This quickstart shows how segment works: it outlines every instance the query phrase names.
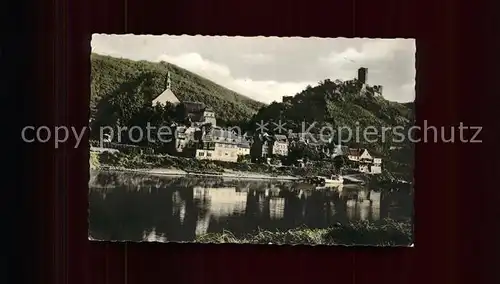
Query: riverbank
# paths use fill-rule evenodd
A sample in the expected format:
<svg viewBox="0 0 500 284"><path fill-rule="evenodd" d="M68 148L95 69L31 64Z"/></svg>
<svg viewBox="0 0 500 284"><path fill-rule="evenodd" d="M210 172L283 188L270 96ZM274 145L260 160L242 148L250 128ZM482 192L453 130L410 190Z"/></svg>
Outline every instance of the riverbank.
<svg viewBox="0 0 500 284"><path fill-rule="evenodd" d="M325 161L317 161L312 166L305 168L281 166L275 166L263 163L253 163L245 162L235 163L218 161L204 160L166 155L133 154L101 152L90 152L90 169L95 170L110 170L124 172L130 172L161 176L197 176L220 177L228 179L269 180L294 181L306 176L329 176L332 172L334 167L331 162ZM385 170L381 175L369 175L361 173L350 175L356 180L369 184L375 188L390 188L393 184L397 183L392 175ZM404 183L402 186L407 187Z"/></svg>
<svg viewBox="0 0 500 284"><path fill-rule="evenodd" d="M114 167L105 166L101 166L100 170L105 170L117 172L126 172L159 176L175 176L214 177L220 177L226 179L234 179L257 180L269 180L290 181L294 181L299 179L299 177L291 176L275 176L268 174L259 174L255 173L241 172L229 170L219 173L195 172L186 171L178 169L165 169L161 168L155 169L130 169Z"/></svg>
<svg viewBox="0 0 500 284"><path fill-rule="evenodd" d="M326 175L331 174L332 168L324 165L314 168L280 167L267 164L243 162L238 163L204 160L200 160L189 158L166 155L156 155L113 153L104 152L104 153L91 152L90 169L109 169L117 171L137 172L156 175L181 175L204 176L212 176L228 178L247 179L264 179L295 180L307 175Z"/></svg>
<svg viewBox="0 0 500 284"><path fill-rule="evenodd" d="M251 244L265 244L310 245L354 245L399 246L410 246L413 242L413 233L410 221L396 221L387 219L385 220L376 222L360 221L350 223L346 225L339 225L324 229L317 229L301 228L285 231L275 231L259 230L258 232L241 237L238 237L229 231L225 231L221 233L210 233L196 237L196 242L201 243L213 243L217 244L226 243Z"/></svg>

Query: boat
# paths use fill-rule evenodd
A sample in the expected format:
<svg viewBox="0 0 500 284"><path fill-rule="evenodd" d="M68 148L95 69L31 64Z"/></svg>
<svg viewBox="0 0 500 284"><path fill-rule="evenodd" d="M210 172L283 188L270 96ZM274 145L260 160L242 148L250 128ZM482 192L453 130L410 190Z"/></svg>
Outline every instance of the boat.
<svg viewBox="0 0 500 284"><path fill-rule="evenodd" d="M319 176L317 177L320 182L320 184L326 186L339 185L344 183L344 178L340 175L333 175L328 178L329 177Z"/></svg>
<svg viewBox="0 0 500 284"><path fill-rule="evenodd" d="M329 177L321 176L316 176L307 178L303 180L303 182L316 185L320 185L324 187L339 185L344 183L344 178L340 175L333 175Z"/></svg>

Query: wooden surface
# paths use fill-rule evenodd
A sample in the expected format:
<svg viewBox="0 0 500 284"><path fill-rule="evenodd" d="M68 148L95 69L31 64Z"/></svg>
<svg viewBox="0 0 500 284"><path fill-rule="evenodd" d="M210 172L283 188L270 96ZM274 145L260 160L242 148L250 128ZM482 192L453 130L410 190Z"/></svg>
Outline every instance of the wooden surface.
<svg viewBox="0 0 500 284"><path fill-rule="evenodd" d="M43 125L66 125L82 127L87 125L90 88L90 38L92 33L174 34L352 37L390 38L397 37L417 37L417 124L422 125L425 118L429 125L483 125L482 144L417 144L415 180L416 248L371 248L317 247L120 243L90 243L87 239L88 150L85 143L75 150L72 141L56 151L50 144L29 146L31 166L25 167L25 177L31 188L30 194L24 197L31 206L28 235L35 253L24 265L29 271L18 277L32 277L30 283L69 284L88 283L322 283L484 283L493 273L498 261L498 211L495 199L498 195L499 185L493 181L500 173L499 163L498 92L491 62L494 47L488 43L486 34L493 32L494 25L487 23L489 7L479 1L464 3L449 0L313 1L257 0L253 1L211 0L150 1L146 0L55 0L34 6L37 39L34 60L36 67L31 89L37 124Z"/></svg>

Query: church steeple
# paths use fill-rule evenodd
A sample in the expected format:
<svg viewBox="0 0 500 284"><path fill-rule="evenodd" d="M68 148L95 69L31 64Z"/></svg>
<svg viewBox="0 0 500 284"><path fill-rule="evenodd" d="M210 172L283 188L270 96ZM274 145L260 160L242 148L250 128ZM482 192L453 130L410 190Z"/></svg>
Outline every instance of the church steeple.
<svg viewBox="0 0 500 284"><path fill-rule="evenodd" d="M170 71L167 71L166 84L165 88L170 90L171 88L171 80Z"/></svg>
<svg viewBox="0 0 500 284"><path fill-rule="evenodd" d="M153 101L153 105L155 105L158 103L164 105L168 102L175 105L176 104L180 103L179 99L177 98L171 89L171 75L169 71L167 69L167 73L164 78L164 89L162 93L156 97Z"/></svg>

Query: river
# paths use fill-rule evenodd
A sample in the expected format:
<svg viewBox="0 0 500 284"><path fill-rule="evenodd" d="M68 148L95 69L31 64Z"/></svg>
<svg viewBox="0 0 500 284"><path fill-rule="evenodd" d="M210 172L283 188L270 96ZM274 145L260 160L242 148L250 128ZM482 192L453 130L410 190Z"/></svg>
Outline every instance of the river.
<svg viewBox="0 0 500 284"><path fill-rule="evenodd" d="M214 178L171 177L100 171L91 171L89 198L89 238L98 240L139 241L192 241L198 235L226 230L236 235L245 235L258 229L271 230L285 230L305 226L312 228L323 228L356 220L370 220L375 221L385 218L404 220L411 218L413 211L413 198L410 192L383 190L361 186L343 186L312 191L303 188L292 182L266 181L249 181Z"/></svg>

